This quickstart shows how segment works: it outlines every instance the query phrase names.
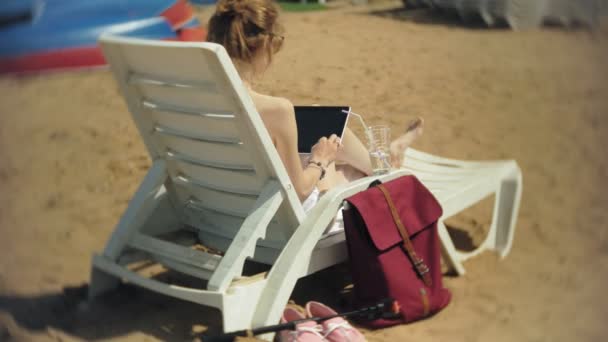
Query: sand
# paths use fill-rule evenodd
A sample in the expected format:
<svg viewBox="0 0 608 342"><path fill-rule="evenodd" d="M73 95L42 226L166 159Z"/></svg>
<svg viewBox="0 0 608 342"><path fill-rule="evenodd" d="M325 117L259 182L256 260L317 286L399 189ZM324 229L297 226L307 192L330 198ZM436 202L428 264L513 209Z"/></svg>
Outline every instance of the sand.
<svg viewBox="0 0 608 342"><path fill-rule="evenodd" d="M345 3L330 11L309 13L285 13L282 18L287 31L284 49L275 59L275 64L256 85L259 91L289 98L296 104L348 104L371 123L390 123L396 130L417 115L426 119L425 135L414 144L417 149L449 157L468 159L516 159L524 174L524 193L512 252L504 261L487 252L465 263L466 276L443 278L453 293L453 302L437 316L422 322L365 333L369 341L604 341L607 336L608 301L604 293L608 282L608 152L608 27L606 23L596 32L550 28L522 32L466 26L448 17L400 10L400 1L390 1L355 7ZM69 341L92 340L129 341L191 341L201 331L217 332L220 322L217 311L126 286L89 307L84 302L92 252L101 250L150 163L141 141L108 70L101 69L16 78L0 77L0 341ZM300 281L293 298L301 305L305 300L335 298L338 280L346 270L337 268ZM448 222L457 231L463 231L476 243L490 222L491 201L485 201ZM202 19L209 15L209 9L199 12Z"/></svg>

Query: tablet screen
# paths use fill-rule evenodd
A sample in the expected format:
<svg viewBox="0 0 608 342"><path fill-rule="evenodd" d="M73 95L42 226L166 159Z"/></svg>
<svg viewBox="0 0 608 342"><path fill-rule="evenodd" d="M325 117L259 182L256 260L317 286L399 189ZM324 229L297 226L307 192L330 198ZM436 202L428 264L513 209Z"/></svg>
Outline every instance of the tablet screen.
<svg viewBox="0 0 608 342"><path fill-rule="evenodd" d="M298 153L310 153L313 145L316 144L321 137L328 137L334 134L341 138L347 123L348 115L347 113L350 112L350 107L344 106L294 106L298 135Z"/></svg>

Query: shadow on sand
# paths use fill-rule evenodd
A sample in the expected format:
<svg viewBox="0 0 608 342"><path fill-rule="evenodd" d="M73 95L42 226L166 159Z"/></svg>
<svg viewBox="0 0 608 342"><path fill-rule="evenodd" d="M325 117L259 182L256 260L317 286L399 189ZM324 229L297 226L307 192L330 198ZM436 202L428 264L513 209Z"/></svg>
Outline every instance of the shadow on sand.
<svg viewBox="0 0 608 342"><path fill-rule="evenodd" d="M88 341L103 340L136 332L141 332L164 341L187 341L195 338L196 326L202 326L198 333L209 327L208 332L213 334L220 331L221 323L220 312L214 309L179 300L128 285L124 285L90 303L86 299L88 285L78 287L64 288L63 292L42 294L34 297L0 296L0 310L8 312L19 326L34 334L44 333L50 328Z"/></svg>
<svg viewBox="0 0 608 342"><path fill-rule="evenodd" d="M218 310L173 298L130 285L122 284L119 288L104 295L91 302L87 302L88 285L64 288L62 292L41 294L36 296L12 296L0 295L0 310L9 314L18 326L34 334L47 334L50 329L88 341L103 340L135 333L142 333L164 341L190 341L221 333L221 315ZM310 300L320 301L340 310L344 310L346 301L343 289L351 282L346 265L341 264L301 279L298 283L292 295L292 301L303 306ZM12 341L11 336L16 338L20 335L0 323L0 341Z"/></svg>
<svg viewBox="0 0 608 342"><path fill-rule="evenodd" d="M456 248L461 251L468 252L475 250L478 246L475 244L473 239L469 232L463 229L448 225L446 225L449 234Z"/></svg>
<svg viewBox="0 0 608 342"><path fill-rule="evenodd" d="M0 310L8 313L19 326L34 334L45 333L51 329L89 341L102 340L139 332L164 341L190 341L207 336L220 334L222 323L219 310L166 296L127 284L122 284L116 289L96 299L92 302L87 301L88 285L73 287L65 287L62 292L41 294L36 296L12 296L0 295ZM301 306L312 300L323 302L338 311L351 310L352 282L348 266L344 262L299 280L292 294L291 301ZM451 226L447 228L458 249L471 250L475 248L473 240L465 230ZM193 286L191 278L168 274L169 283ZM11 340L12 332L7 327L0 324L0 341ZM254 264L251 269L259 267ZM265 270L257 269L256 272Z"/></svg>
<svg viewBox="0 0 608 342"><path fill-rule="evenodd" d="M450 27L457 27L469 29L504 29L508 28L506 23L498 23L493 27L489 27L485 24L480 16L472 16L464 20L460 17L456 11L449 11L436 9L424 8L409 9L400 7L370 11L365 14L396 20L417 23L417 24L440 25Z"/></svg>

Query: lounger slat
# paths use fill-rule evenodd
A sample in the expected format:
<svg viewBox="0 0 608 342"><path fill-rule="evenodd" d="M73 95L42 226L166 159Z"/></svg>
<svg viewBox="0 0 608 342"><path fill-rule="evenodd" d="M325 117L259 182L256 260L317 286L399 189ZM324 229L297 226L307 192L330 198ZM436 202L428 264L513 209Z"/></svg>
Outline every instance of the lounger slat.
<svg viewBox="0 0 608 342"><path fill-rule="evenodd" d="M208 280L212 276L213 272L208 270L199 268L194 266L179 262L175 260L169 258L165 258L161 256L155 255L154 258L155 260L164 266L172 270L185 274L198 278Z"/></svg>
<svg viewBox="0 0 608 342"><path fill-rule="evenodd" d="M93 259L93 265L119 278L153 291L196 303L203 304L215 307L222 307L222 294L217 292L189 288L176 285L170 285L159 281L144 277L138 274L116 264L104 256L99 255L95 255Z"/></svg>
<svg viewBox="0 0 608 342"><path fill-rule="evenodd" d="M232 144L240 144L240 141L236 138L225 137L208 134L197 132L193 132L179 129L171 128L159 125L155 125L155 132L165 135L170 135L176 137L194 140L211 143Z"/></svg>
<svg viewBox="0 0 608 342"><path fill-rule="evenodd" d="M190 80L196 79L196 83L217 83L217 69L220 64L208 63L204 63L208 56L211 57L215 52L201 49L195 53L184 53L184 50L189 49L186 44L182 44L181 48L177 47L174 49L159 49L152 45L143 45L121 50L122 58L126 65L130 66L130 75L143 75L148 78L159 80L169 80L181 83L192 83Z"/></svg>
<svg viewBox="0 0 608 342"><path fill-rule="evenodd" d="M154 75L149 75L138 73L131 73L127 82L131 85L138 85L145 86L143 85L175 88L193 89L202 92L218 93L217 85L213 82L182 80L170 80L172 79L158 77Z"/></svg>
<svg viewBox="0 0 608 342"><path fill-rule="evenodd" d="M248 191L234 187L230 186L222 186L215 183L210 183L209 181L199 180L195 180L191 178L182 176L178 176L176 177L171 177L171 180L176 183L184 186L194 188L192 189L200 188L216 192L219 192L239 198L255 198L261 193L258 191Z"/></svg>
<svg viewBox="0 0 608 342"><path fill-rule="evenodd" d="M199 233L198 235L201 243L224 251L229 247L230 243L234 238L243 221L239 221L240 223L236 224L236 217L224 216L216 212L210 212L201 217L194 219L194 214L187 216L188 224L197 229ZM285 227L272 221L268 226L265 239L258 241L258 245L267 248L280 249L284 244L284 240L291 235L285 233ZM224 244L218 243L218 241L224 240ZM188 209L192 212L192 208Z"/></svg>
<svg viewBox="0 0 608 342"><path fill-rule="evenodd" d="M187 205L200 209L218 212L223 214L240 218L244 218L248 216L249 212L255 201L255 197L236 196L221 192L177 182L175 184L177 189L182 191L189 199Z"/></svg>
<svg viewBox="0 0 608 342"><path fill-rule="evenodd" d="M168 242L139 233L137 233L129 244L132 247L140 250L174 260L210 271L214 271L221 258L219 255L215 255L185 247L179 246L174 243Z"/></svg>
<svg viewBox="0 0 608 342"><path fill-rule="evenodd" d="M241 173L248 174L255 174L255 171L251 165L237 164L228 164L220 162L216 162L207 160L202 160L173 151L169 149L163 154L166 158L170 160L174 160L188 164L209 168L217 169L222 170L228 170Z"/></svg>
<svg viewBox="0 0 608 342"><path fill-rule="evenodd" d="M155 134L163 146L158 146L163 149L159 153L165 155L167 151L176 153L190 159L197 160L208 165L223 165L229 168L240 169L252 169L253 167L251 156L245 148L239 144L226 144L205 142L191 138L165 134Z"/></svg>
<svg viewBox="0 0 608 342"><path fill-rule="evenodd" d="M140 104L141 108L154 112L169 114L173 114L188 115L198 117L200 116L218 120L227 120L231 121L234 120L234 115L229 111L218 110L207 107L191 108L178 105L172 105L160 103L147 99L143 99Z"/></svg>
<svg viewBox="0 0 608 342"><path fill-rule="evenodd" d="M204 166L189 162L176 159L168 163L169 172L172 178L183 176L190 179L196 184L207 184L207 186L219 190L246 195L259 194L263 185L256 176L254 172L229 170Z"/></svg>
<svg viewBox="0 0 608 342"><path fill-rule="evenodd" d="M183 211L186 224L197 230L199 238L203 244L225 251L228 247L229 243L224 246L213 243L219 237L227 241L231 241L241 227L244 219L235 215L223 213L217 210L205 208L198 203L188 205ZM258 241L258 245L270 248L279 248L284 245L283 241L291 235L292 230L286 230L284 225L273 219L268 226L265 239Z"/></svg>
<svg viewBox="0 0 608 342"><path fill-rule="evenodd" d="M208 209L197 203L188 201L186 206L183 210L184 219L187 224L195 229L215 233L219 235L234 236L242 224L244 218L234 214L224 213L214 209Z"/></svg>
<svg viewBox="0 0 608 342"><path fill-rule="evenodd" d="M188 198L188 205L192 205L196 207L214 211L225 214L241 218L247 217L252 206L257 196L243 195L227 192L219 191L186 181L183 178L179 177L173 180L175 187L183 196Z"/></svg>
<svg viewBox="0 0 608 342"><path fill-rule="evenodd" d="M217 140L239 142L240 140L237 128L232 117L220 118L216 116L191 114L193 115L181 115L163 111L151 111L152 119L155 123L157 127L163 127L169 130L180 131L203 136L208 136L213 137Z"/></svg>
<svg viewBox="0 0 608 342"><path fill-rule="evenodd" d="M218 94L215 92L201 92L198 88L178 87L168 87L156 84L147 83L147 84L142 83L132 86L136 87L138 92L142 98L155 102L159 102L168 105L184 106L191 108L212 108L219 111L233 112L237 109L232 101L224 94Z"/></svg>

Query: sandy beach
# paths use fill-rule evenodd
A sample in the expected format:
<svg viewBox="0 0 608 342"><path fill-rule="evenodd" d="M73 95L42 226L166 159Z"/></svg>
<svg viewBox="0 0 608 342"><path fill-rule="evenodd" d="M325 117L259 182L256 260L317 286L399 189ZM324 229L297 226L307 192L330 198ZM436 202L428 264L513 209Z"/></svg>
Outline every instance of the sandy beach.
<svg viewBox="0 0 608 342"><path fill-rule="evenodd" d="M376 1L362 7L339 2L330 10L306 13L283 13L282 22L286 30L285 45L264 77L255 86L259 91L288 98L295 104L347 104L373 124L386 123L397 129L416 116L425 118L425 133L413 147L426 152L459 159L515 159L523 170L524 190L513 249L504 261L488 252L465 263L467 274L461 277L446 276L443 281L453 294L453 301L443 312L423 322L364 333L369 341L605 341L608 337L608 300L605 295L608 283L608 20L594 32L553 27L521 32L463 24L450 17L422 11L403 11L400 1ZM201 331L218 332L221 322L217 311L126 285L90 306L85 303L92 254L101 250L151 162L109 70L100 69L21 77L0 77L0 341L192 341ZM294 293L294 302L303 305L306 300L318 299L333 305L345 268L337 267L301 280ZM447 221L452 228L466 232L473 243L478 242L490 223L491 198ZM211 14L211 8L203 8L198 12L203 22Z"/></svg>

